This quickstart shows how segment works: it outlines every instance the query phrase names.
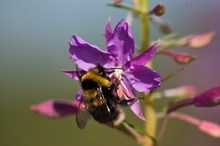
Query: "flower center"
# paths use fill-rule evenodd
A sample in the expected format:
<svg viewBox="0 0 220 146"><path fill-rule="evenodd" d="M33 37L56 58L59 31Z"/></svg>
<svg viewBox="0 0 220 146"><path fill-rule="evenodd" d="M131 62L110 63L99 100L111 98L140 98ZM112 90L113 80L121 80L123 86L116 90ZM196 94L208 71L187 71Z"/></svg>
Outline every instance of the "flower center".
<svg viewBox="0 0 220 146"><path fill-rule="evenodd" d="M121 67L115 67L119 69L115 69L114 76L120 80L122 78L123 70Z"/></svg>

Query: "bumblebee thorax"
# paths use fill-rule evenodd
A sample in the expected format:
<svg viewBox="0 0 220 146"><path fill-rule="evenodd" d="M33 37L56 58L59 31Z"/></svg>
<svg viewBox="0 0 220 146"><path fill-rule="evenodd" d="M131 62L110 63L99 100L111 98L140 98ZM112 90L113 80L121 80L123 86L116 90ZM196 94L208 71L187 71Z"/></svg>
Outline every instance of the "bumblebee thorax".
<svg viewBox="0 0 220 146"><path fill-rule="evenodd" d="M91 70L93 71L90 71L84 75L82 77L81 82L82 88L86 90L91 89L97 89L99 86L104 87L108 87L110 83L109 79L102 76L95 72L94 73L94 69Z"/></svg>

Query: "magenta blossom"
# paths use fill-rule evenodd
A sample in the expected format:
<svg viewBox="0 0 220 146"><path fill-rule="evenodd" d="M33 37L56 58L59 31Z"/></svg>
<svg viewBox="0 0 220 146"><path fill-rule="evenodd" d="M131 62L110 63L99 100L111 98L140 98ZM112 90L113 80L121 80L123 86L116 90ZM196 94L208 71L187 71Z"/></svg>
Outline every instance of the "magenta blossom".
<svg viewBox="0 0 220 146"><path fill-rule="evenodd" d="M56 99L52 99L45 101L38 104L37 104L30 106L30 110L31 110L38 113L48 117L57 118L64 117L66 116L75 114L77 112L79 104L79 101L75 100L76 101L71 101Z"/></svg>
<svg viewBox="0 0 220 146"><path fill-rule="evenodd" d="M130 28L128 25L128 23L122 20L118 23L113 32L112 31L110 23L110 19L106 26L106 41L107 51L102 50L96 46L89 43L85 41L76 35L72 36L72 41L70 42L70 46L69 51L70 57L83 71L87 71L91 68L95 67L98 63L107 68L117 67L118 68L122 68L115 71L114 74L121 79L120 86L128 91L130 95L124 94L125 98L134 98L135 96L133 89L135 89L139 92L148 92L152 89L159 87L161 82L161 78L160 74L149 68L145 65L151 60L155 53L157 48L157 43L142 53L135 57L134 56L134 40L132 36ZM140 104L138 100L137 100L129 106L135 114L140 118L144 120L141 109ZM77 71L62 70L63 73L74 79L78 80ZM82 98L81 90L77 93L76 99L79 100Z"/></svg>

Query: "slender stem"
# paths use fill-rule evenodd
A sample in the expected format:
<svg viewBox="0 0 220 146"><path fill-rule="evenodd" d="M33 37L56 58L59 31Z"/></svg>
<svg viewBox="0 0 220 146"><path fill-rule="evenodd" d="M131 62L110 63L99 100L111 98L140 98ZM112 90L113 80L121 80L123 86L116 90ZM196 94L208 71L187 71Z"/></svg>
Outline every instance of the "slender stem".
<svg viewBox="0 0 220 146"><path fill-rule="evenodd" d="M148 96L146 92L145 94L145 108L144 106L145 114L146 121L145 126L145 130L150 136L155 137L156 137L156 133L157 119L155 110L153 104L153 98L152 96ZM143 142L143 146L152 146L153 144L151 140L147 137L146 137Z"/></svg>
<svg viewBox="0 0 220 146"><path fill-rule="evenodd" d="M156 115L153 104L153 99L151 94L150 97L148 93L146 93L144 94L145 98L145 106L144 108L146 121L145 126L145 130L150 136L155 137L156 137L156 130L157 120ZM150 38L149 23L149 19L147 15L142 15L144 14L140 15L141 29L141 51L143 51L147 49L150 45ZM139 0L139 6L142 12L147 12L149 8L148 9L149 5L148 0ZM142 144L144 146L152 146L153 144L150 138L146 137L145 137ZM152 66L151 61L148 65L148 67L152 68Z"/></svg>
<svg viewBox="0 0 220 146"><path fill-rule="evenodd" d="M133 12L138 14L142 14L142 10L141 12L140 10L126 5L116 4L114 4L110 3L106 5L114 7L119 8L120 8Z"/></svg>
<svg viewBox="0 0 220 146"><path fill-rule="evenodd" d="M143 51L149 47L150 43L150 35L149 24L149 20L148 15L144 14L142 14L141 16L140 14L141 28L141 51ZM139 6L142 12L146 12L148 11L149 3L148 5L148 0L139 0Z"/></svg>
<svg viewBox="0 0 220 146"><path fill-rule="evenodd" d="M187 98L182 100L181 100L170 105L170 106L167 111L167 113L173 112L174 111L180 108L186 106L195 104L194 103L194 98Z"/></svg>

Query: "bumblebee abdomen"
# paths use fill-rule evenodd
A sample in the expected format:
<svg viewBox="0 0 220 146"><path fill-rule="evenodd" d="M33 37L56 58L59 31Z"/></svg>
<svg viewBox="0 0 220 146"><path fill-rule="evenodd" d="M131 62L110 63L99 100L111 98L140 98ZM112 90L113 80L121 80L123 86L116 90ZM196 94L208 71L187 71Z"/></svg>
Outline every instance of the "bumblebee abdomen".
<svg viewBox="0 0 220 146"><path fill-rule="evenodd" d="M82 93L83 95L86 99L89 98L90 99L91 98L95 98L97 96L97 92L96 89L86 89L88 90L85 89L84 88Z"/></svg>
<svg viewBox="0 0 220 146"><path fill-rule="evenodd" d="M99 122L99 123L109 125L106 123L108 123L112 122L114 126L118 125L124 120L125 116L124 112L113 104L112 104L109 102L108 102L105 104L101 104L103 105L98 106L91 110L90 111L94 119ZM105 105L107 104L107 106Z"/></svg>

